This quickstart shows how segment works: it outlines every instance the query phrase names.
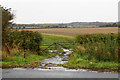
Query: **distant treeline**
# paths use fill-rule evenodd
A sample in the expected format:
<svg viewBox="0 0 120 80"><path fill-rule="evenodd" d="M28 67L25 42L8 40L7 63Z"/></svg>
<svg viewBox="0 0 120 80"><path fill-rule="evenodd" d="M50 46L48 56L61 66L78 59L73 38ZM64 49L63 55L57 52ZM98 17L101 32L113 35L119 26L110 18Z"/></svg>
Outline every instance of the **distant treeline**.
<svg viewBox="0 0 120 80"><path fill-rule="evenodd" d="M31 28L35 29L36 28L67 28L67 25L63 24L14 24L10 25L11 28L22 29L26 29L27 27L27 29Z"/></svg>
<svg viewBox="0 0 120 80"><path fill-rule="evenodd" d="M111 24L102 25L99 27L117 27L117 23L113 23Z"/></svg>
<svg viewBox="0 0 120 80"><path fill-rule="evenodd" d="M71 22L73 23L69 23L57 24L14 24L10 25L10 28L19 29L26 29L33 28L31 29L40 28L68 28L72 27L70 28L83 27L117 27L117 22Z"/></svg>

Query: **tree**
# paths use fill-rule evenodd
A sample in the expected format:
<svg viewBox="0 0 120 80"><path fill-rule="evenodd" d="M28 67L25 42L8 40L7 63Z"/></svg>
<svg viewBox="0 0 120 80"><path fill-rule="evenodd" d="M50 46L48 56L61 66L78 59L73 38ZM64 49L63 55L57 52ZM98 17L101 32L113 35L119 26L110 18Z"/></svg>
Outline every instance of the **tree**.
<svg viewBox="0 0 120 80"><path fill-rule="evenodd" d="M14 18L14 16L11 12L11 8L7 9L6 7L2 7L0 4L0 8L2 12L2 49L6 49L4 50L7 51L10 55L10 53L9 49L7 45L8 39L8 33L9 31L8 26L13 23L12 21Z"/></svg>
<svg viewBox="0 0 120 80"><path fill-rule="evenodd" d="M9 25L13 23L12 21L14 18L14 14L11 13L11 8L7 9L6 7L2 7L0 4L0 7L2 11L2 30L5 31L8 27Z"/></svg>

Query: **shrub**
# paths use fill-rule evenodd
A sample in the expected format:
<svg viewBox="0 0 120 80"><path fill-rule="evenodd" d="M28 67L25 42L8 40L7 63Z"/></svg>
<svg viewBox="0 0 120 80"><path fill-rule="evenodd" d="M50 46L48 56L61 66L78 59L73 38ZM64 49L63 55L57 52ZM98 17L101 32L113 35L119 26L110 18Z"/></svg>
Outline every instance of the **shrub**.
<svg viewBox="0 0 120 80"><path fill-rule="evenodd" d="M92 34L90 35L78 35L76 38L76 42L78 43L79 49L77 46L76 49L77 47L76 51L79 57L80 56L81 56L86 59L90 60L95 59L98 61L116 61L117 63L118 59L118 34ZM84 48L84 52L80 47L80 46Z"/></svg>
<svg viewBox="0 0 120 80"><path fill-rule="evenodd" d="M39 56L40 54L39 50L40 52L40 47L42 39L42 38L41 34L37 32L27 31L9 31L9 32L6 38L8 46L13 48L16 47L16 44L18 48L19 46L19 48L24 50L24 51L28 50L32 51L36 51L38 54Z"/></svg>

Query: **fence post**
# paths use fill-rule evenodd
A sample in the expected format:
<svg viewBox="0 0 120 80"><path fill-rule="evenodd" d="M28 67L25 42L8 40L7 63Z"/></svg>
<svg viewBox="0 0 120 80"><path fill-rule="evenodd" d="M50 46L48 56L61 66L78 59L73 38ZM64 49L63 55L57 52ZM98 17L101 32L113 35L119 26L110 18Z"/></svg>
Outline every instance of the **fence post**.
<svg viewBox="0 0 120 80"><path fill-rule="evenodd" d="M56 51L57 49L57 43L54 43L55 47Z"/></svg>

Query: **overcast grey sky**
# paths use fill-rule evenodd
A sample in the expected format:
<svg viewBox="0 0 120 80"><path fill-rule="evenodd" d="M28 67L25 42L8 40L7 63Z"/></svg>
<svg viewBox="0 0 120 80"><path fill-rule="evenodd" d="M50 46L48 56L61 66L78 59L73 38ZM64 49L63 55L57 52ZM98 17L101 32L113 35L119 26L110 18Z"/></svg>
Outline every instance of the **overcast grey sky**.
<svg viewBox="0 0 120 80"><path fill-rule="evenodd" d="M12 12L16 15L16 18L14 20L15 23L61 23L78 22L92 22L96 21L109 22L114 22L118 20L118 1L120 0L0 0L0 4L3 6L10 8L12 8Z"/></svg>

